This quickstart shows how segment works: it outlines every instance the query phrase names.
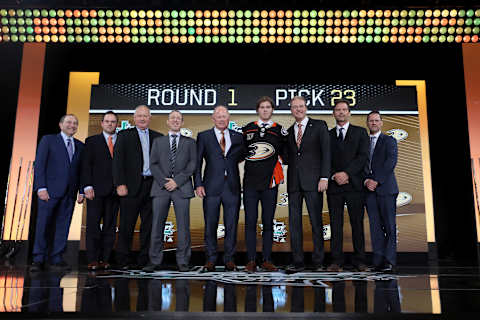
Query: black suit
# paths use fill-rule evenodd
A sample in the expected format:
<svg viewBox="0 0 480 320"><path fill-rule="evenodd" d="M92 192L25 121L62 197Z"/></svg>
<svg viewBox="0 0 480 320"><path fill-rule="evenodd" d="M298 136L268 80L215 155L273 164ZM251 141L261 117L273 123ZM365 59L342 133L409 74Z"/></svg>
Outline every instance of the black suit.
<svg viewBox="0 0 480 320"><path fill-rule="evenodd" d="M120 230L117 248L118 258L117 262L121 265L128 265L128 256L131 246L134 229L139 213L141 218L140 237L140 250L138 261L139 265L144 265L148 263L148 255L150 240L152 217L152 204L150 193L153 180L152 176L146 176L142 174L144 161L142 147L139 135L136 127L119 132L114 150L113 169L113 181L115 186L126 185L128 189L128 195L120 198ZM150 152L155 138L163 135L150 129L148 131Z"/></svg>
<svg viewBox="0 0 480 320"><path fill-rule="evenodd" d="M318 192L318 183L322 177L328 179L330 172L330 142L326 123L322 120L309 119L306 125L302 130L302 139L299 149L297 146L294 128L295 124L289 128L289 135L287 143L288 160L287 186L289 202L289 214L290 236L293 259L294 264L300 266L304 265L303 248L302 215L303 197L305 199L312 227L312 233L314 248L312 257L313 263L317 266L322 265L324 257L322 212L323 204L323 194Z"/></svg>
<svg viewBox="0 0 480 320"><path fill-rule="evenodd" d="M363 223L363 218L364 214L363 203L362 190L364 178L364 169L368 159L368 151L369 141L366 129L350 124L343 140L337 137L336 127L330 130L330 135L332 160L331 171L327 193L327 197L329 209L332 236L331 241L332 262L341 266L344 262L343 251L343 237L344 205L346 202L350 219L354 251L354 257L353 264L357 266L365 263L365 249ZM343 185L339 185L332 179L333 175L338 172L346 172L349 178L348 184Z"/></svg>
<svg viewBox="0 0 480 320"><path fill-rule="evenodd" d="M114 245L115 237L115 232L119 203L113 184L112 165L112 157L103 133L86 138L84 151L82 156L81 179L82 188L89 187L93 187L94 195L94 200L87 200L86 244L87 252L87 259L89 263L100 261L108 262ZM100 221L103 220L103 226L100 230Z"/></svg>

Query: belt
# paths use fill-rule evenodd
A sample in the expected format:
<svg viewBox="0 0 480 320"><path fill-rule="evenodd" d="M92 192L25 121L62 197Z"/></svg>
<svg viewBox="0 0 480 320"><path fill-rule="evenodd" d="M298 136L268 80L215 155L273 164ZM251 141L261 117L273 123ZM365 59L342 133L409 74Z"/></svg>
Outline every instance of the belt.
<svg viewBox="0 0 480 320"><path fill-rule="evenodd" d="M144 180L148 180L153 179L153 176L143 176L142 174L142 179Z"/></svg>

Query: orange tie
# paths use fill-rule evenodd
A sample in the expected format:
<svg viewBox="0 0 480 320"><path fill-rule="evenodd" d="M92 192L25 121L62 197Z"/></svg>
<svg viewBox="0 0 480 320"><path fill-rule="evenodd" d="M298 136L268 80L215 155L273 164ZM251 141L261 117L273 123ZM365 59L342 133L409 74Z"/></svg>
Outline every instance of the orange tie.
<svg viewBox="0 0 480 320"><path fill-rule="evenodd" d="M113 157L113 151L114 149L113 140L112 136L109 136L108 139L108 146L112 159Z"/></svg>
<svg viewBox="0 0 480 320"><path fill-rule="evenodd" d="M220 140L220 146L222 150L223 155L225 156L226 143L225 140L224 131L221 131L222 136Z"/></svg>

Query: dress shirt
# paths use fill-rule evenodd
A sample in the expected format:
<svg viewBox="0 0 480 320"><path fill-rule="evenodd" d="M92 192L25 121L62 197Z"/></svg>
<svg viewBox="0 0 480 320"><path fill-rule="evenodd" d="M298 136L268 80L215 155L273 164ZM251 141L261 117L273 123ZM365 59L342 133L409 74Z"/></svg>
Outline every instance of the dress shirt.
<svg viewBox="0 0 480 320"><path fill-rule="evenodd" d="M309 118L307 117L306 117L300 122L302 126L301 131L302 129L302 139L303 137L305 132L306 126L308 122ZM298 133L298 122L295 122L294 129L295 141L297 141Z"/></svg>
<svg viewBox="0 0 480 320"><path fill-rule="evenodd" d="M68 148L67 146L68 142L67 144L67 139L70 139L71 140L73 155L75 152L75 145L73 136L68 136L63 132L61 131L60 133L64 141L66 149L67 148Z"/></svg>
<svg viewBox="0 0 480 320"><path fill-rule="evenodd" d="M108 147L108 139L111 135L112 137L112 141L113 145L115 145L117 137L117 134L116 133L112 134L109 134L104 131L102 131L104 137Z"/></svg>
<svg viewBox="0 0 480 320"><path fill-rule="evenodd" d="M231 141L229 131L227 127L224 131L225 145L225 154L226 156L231 146ZM221 130L217 129L219 128L214 127L214 131L217 138L219 145L222 137Z"/></svg>
<svg viewBox="0 0 480 320"><path fill-rule="evenodd" d="M172 146L172 135L176 135L177 136L176 139L176 146L178 149L179 140L180 136L180 132L176 132L170 131L168 132L169 138L170 149Z"/></svg>
<svg viewBox="0 0 480 320"><path fill-rule="evenodd" d="M372 137L376 137L375 138L373 141L373 151L375 148L376 144L378 141L378 139L381 133L381 131L380 131L372 135L371 133L370 136L370 140ZM372 146L369 146L369 151L371 147Z"/></svg>
<svg viewBox="0 0 480 320"><path fill-rule="evenodd" d="M148 128L147 128L143 130L136 127L136 128L138 132L141 144L143 155L143 165L142 176L152 176L149 165L150 155L150 148L149 133Z"/></svg>
<svg viewBox="0 0 480 320"><path fill-rule="evenodd" d="M345 139L349 126L349 122L345 123L343 127L337 124L336 127L336 136L338 137L340 132L340 128L343 128L344 129L343 134L343 139Z"/></svg>

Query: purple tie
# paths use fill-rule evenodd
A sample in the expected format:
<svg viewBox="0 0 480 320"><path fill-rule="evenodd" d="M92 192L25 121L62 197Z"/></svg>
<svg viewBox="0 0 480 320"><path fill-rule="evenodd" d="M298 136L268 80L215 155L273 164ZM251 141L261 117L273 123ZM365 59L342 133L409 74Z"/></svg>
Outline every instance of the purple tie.
<svg viewBox="0 0 480 320"><path fill-rule="evenodd" d="M73 156L74 151L73 153L73 146L71 140L71 138L67 138L67 150L69 157L71 163Z"/></svg>

